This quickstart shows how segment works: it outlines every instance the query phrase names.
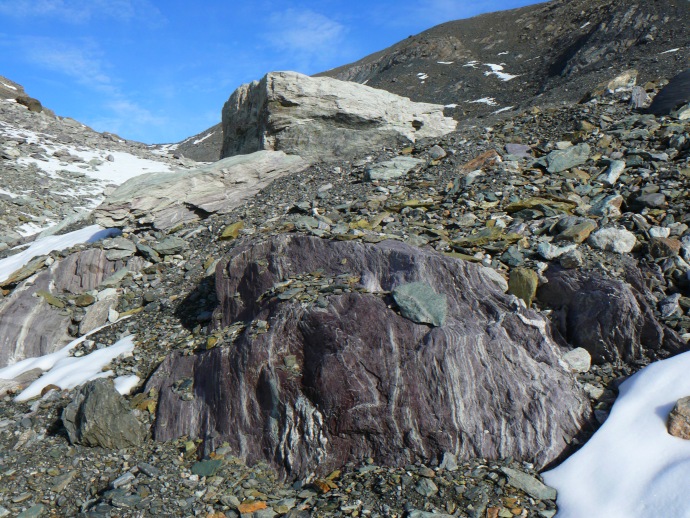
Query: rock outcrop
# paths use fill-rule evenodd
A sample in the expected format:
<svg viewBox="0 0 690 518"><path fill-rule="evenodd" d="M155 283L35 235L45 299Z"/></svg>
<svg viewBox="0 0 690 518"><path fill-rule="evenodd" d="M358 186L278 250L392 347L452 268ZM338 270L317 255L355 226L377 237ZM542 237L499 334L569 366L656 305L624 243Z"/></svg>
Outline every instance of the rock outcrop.
<svg viewBox="0 0 690 518"><path fill-rule="evenodd" d="M315 470L321 473L350 461L371 457L380 463L398 465L439 458L447 451L462 457L511 457L528 460L541 467L558 457L589 415L589 404L562 359L562 350L551 338L548 322L504 292L505 286L490 269L392 240L376 244L330 241L312 237L282 235L262 241L241 242L228 259L220 263L216 272L216 289L220 305L215 315L221 335L228 325L248 324L238 338L196 355L170 354L149 381L145 390L157 389L160 393L154 435L159 441L184 436L204 438L211 450L225 441L247 461L265 460L288 476L303 476ZM415 282L426 287L418 305L431 314L441 306L446 317L435 320L436 327L411 321L400 314L390 292ZM289 281L297 274L313 275L316 288ZM312 304L304 297L319 286L327 287ZM338 287L329 285L328 278L338 278Z"/></svg>
<svg viewBox="0 0 690 518"><path fill-rule="evenodd" d="M644 282L635 282L635 286L620 279L608 278L596 271L566 270L553 266L545 274L548 282L541 285L538 291L538 300L555 310L553 320L565 339L574 347L581 347L589 351L595 363L623 361L632 362L654 357L660 353L675 354L688 349L675 332L658 322L644 292ZM627 264L628 276L642 278L638 269Z"/></svg>
<svg viewBox="0 0 690 518"><path fill-rule="evenodd" d="M223 145L221 156L225 157L262 150L280 150L310 159L327 160L363 152L379 146L389 146L403 142L414 142L417 138L441 136L455 129L456 121L443 115L443 106L425 103L415 103L406 98L367 86L324 77L314 78L294 72L271 72L258 81L243 85L234 92L223 108Z"/></svg>
<svg viewBox="0 0 690 518"><path fill-rule="evenodd" d="M67 344L73 338L68 332L74 316L73 311L68 310L66 302L68 298L96 289L103 280L126 267L135 272L142 264L141 258L132 258L128 262L108 260L104 250L94 248L76 253L54 262L51 266L19 284L0 304L0 368L25 358L40 356L54 351ZM99 319L94 315L89 316L93 306L79 309L93 324L91 328L104 324L107 319Z"/></svg>
<svg viewBox="0 0 690 518"><path fill-rule="evenodd" d="M298 156L289 156L282 152L262 151L248 155L229 158L191 170L172 173L149 173L130 179L110 194L94 212L97 221L105 227L153 227L160 230L168 230L176 226L200 219L214 213L223 214L236 207L276 179L289 174L299 172L307 167L307 163Z"/></svg>

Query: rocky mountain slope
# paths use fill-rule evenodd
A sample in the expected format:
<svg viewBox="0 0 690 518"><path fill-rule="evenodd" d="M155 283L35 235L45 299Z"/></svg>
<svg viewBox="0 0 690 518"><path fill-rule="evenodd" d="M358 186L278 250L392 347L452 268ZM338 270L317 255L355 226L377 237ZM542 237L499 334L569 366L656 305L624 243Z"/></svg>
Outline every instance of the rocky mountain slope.
<svg viewBox="0 0 690 518"><path fill-rule="evenodd" d="M319 74L384 89L420 101L452 105L451 113L459 119L537 103L578 101L611 75L611 70L638 69L640 84L662 77L670 78L687 67L690 6L688 2L669 0L646 2L623 0L556 0L550 2L442 24L353 63Z"/></svg>
<svg viewBox="0 0 690 518"><path fill-rule="evenodd" d="M0 171L6 238L0 277L0 516L103 516L307 517L311 516L442 517L555 516L557 492L541 482L538 471L557 464L581 447L608 417L621 381L647 364L687 351L690 338L690 129L681 109L663 118L636 110L643 94L656 95L663 80L632 91L630 70L612 63L586 77L617 87L593 89L585 102L552 105L545 95L486 124L449 125L440 105L421 104L429 119L418 118L420 107L376 89L293 74L270 74L265 81L284 81L271 98L256 83L232 94L223 126L276 145L202 165L173 157L169 148L151 149L7 99L0 103ZM556 2L518 11L531 20L566 5ZM374 142L367 138L373 126L398 129ZM358 145L333 153L344 132ZM318 140L303 128L318 113ZM50 236L36 237L51 222L66 222ZM602 1L601 10L610 14L622 4ZM359 105L348 91L367 92ZM636 13L655 8L630 4ZM260 104L262 116L247 117Z"/></svg>

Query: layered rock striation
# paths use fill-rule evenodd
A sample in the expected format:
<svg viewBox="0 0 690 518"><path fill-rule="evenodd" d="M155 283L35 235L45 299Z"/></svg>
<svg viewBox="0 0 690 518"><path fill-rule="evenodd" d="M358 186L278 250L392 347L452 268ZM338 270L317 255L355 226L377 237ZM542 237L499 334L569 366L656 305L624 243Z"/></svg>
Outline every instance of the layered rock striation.
<svg viewBox="0 0 690 518"><path fill-rule="evenodd" d="M288 476L301 477L315 471L322 473L351 461L372 457L376 462L395 465L439 459L445 451L463 457L515 457L543 466L562 454L589 414L589 403L561 358L562 350L551 338L549 323L504 292L506 283L487 268L394 241L371 244L330 241L312 237L285 235L239 245L216 269L216 289L220 304L215 316L220 328L243 321L247 326L235 341L195 355L172 354L162 363L145 388L160 391L154 435L159 441L184 436L204 438L211 450L226 440L241 457L252 463L263 459ZM309 272L318 278L337 277L354 289L324 292L315 303L301 303L299 285L277 294L274 287L289 285L292 276ZM433 312L442 306L444 318L431 324L417 323L402 315L390 292L415 283L424 284L415 305ZM181 384L190 388L186 394L179 391Z"/></svg>

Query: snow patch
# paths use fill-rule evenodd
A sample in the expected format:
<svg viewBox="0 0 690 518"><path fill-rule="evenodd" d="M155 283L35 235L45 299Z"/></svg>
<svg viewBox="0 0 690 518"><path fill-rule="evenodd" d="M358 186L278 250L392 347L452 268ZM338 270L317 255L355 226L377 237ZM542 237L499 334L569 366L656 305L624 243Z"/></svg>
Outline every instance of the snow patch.
<svg viewBox="0 0 690 518"><path fill-rule="evenodd" d="M505 66L498 64L493 64L489 63L483 65L488 67L492 70L484 72L485 76L495 75L500 79L504 81L509 81L519 76L503 72Z"/></svg>
<svg viewBox="0 0 690 518"><path fill-rule="evenodd" d="M590 25L592 23L589 21L587 22L580 27L580 29L583 29Z"/></svg>
<svg viewBox="0 0 690 518"><path fill-rule="evenodd" d="M498 104L494 98L490 97L486 97L472 101L468 101L466 102L473 103L482 103L486 104L490 106L497 106Z"/></svg>
<svg viewBox="0 0 690 518"><path fill-rule="evenodd" d="M102 349L98 349L83 357L66 356L56 361L52 367L39 378L32 383L14 399L19 402L29 400L39 396L44 388L50 385L55 385L62 389L70 389L94 379L113 376L114 372L110 370L102 370L116 358L122 355L131 354L134 348L134 334L121 339L111 346ZM129 390L136 385L131 378L127 377L129 379L121 380L119 384L121 388Z"/></svg>
<svg viewBox="0 0 690 518"><path fill-rule="evenodd" d="M474 68L476 69L479 62L475 60L471 61L470 61L464 65L463 66L463 67L467 67Z"/></svg>
<svg viewBox="0 0 690 518"><path fill-rule="evenodd" d="M621 384L618 397L605 423L583 447L558 467L543 474L546 483L558 490L558 518L604 517L609 518L645 518L689 516L690 494L687 489L687 481L690 477L690 441L668 435L666 424L667 416L678 399L690 395L690 353L684 353L671 358L653 363L637 373Z"/></svg>
<svg viewBox="0 0 690 518"><path fill-rule="evenodd" d="M0 84L1 84L7 88L8 88L12 90L17 91L17 88L11 85L7 84L3 82L0 82Z"/></svg>
<svg viewBox="0 0 690 518"><path fill-rule="evenodd" d="M505 52L501 52L496 55L500 56L503 55L507 55L510 53L507 51L503 51Z"/></svg>
<svg viewBox="0 0 690 518"><path fill-rule="evenodd" d="M455 62L449 61L437 61L438 64L449 65L453 64Z"/></svg>
<svg viewBox="0 0 690 518"><path fill-rule="evenodd" d="M455 108L459 105L455 103L450 103L452 104L447 104L443 106L446 108Z"/></svg>
<svg viewBox="0 0 690 518"><path fill-rule="evenodd" d="M429 77L428 74L424 73L417 73L417 77L421 80L423 81L427 79Z"/></svg>
<svg viewBox="0 0 690 518"><path fill-rule="evenodd" d="M206 140L215 134L215 131L214 131L198 139L193 142L194 145L198 144Z"/></svg>
<svg viewBox="0 0 690 518"><path fill-rule="evenodd" d="M492 112L493 114L497 114L512 110L514 109L514 106L508 106Z"/></svg>
<svg viewBox="0 0 690 518"><path fill-rule="evenodd" d="M680 51L678 50L682 50L679 48L674 48L660 53L660 55L671 53L674 53Z"/></svg>

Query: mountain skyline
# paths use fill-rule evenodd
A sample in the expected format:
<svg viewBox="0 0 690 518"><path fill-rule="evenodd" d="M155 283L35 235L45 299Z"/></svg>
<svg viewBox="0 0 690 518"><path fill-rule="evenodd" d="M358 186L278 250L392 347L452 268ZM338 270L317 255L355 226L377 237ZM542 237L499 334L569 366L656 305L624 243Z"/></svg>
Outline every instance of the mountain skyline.
<svg viewBox="0 0 690 518"><path fill-rule="evenodd" d="M239 85L259 78L271 70L293 70L310 75L349 63L438 24L501 9L510 9L538 3L532 0L460 2L452 0L434 0L421 5L410 1L369 3L340 1L279 3L263 0L248 6L228 6L219 0L205 2L203 10L179 0L173 2L120 0L108 2L76 0L0 1L0 16L5 21L0 41L5 59L3 75L25 86L29 94L60 115L74 118L100 131L111 131L126 138L149 143L178 142L219 122L222 105Z"/></svg>

